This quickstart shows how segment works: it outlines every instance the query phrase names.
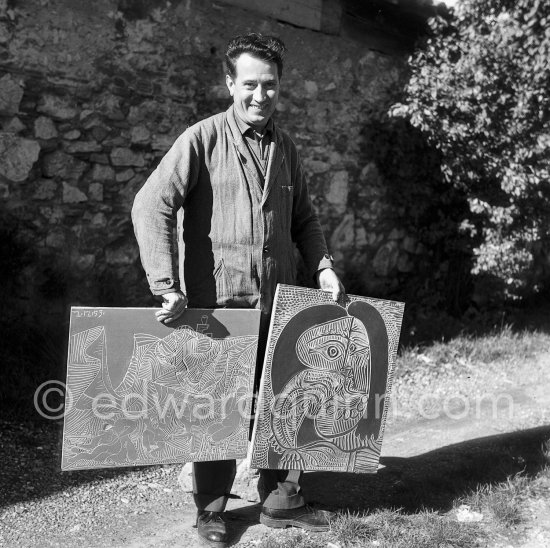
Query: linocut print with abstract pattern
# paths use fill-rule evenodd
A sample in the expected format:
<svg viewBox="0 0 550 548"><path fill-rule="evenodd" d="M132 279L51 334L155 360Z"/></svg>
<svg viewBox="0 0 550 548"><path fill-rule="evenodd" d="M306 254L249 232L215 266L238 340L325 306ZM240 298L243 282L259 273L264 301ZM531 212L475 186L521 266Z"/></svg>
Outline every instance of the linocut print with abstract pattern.
<svg viewBox="0 0 550 548"><path fill-rule="evenodd" d="M346 302L335 303L328 292L279 284L276 294L261 382L253 440L251 466L259 468L337 471L372 473L377 471L404 308L404 303L347 295Z"/></svg>
<svg viewBox="0 0 550 548"><path fill-rule="evenodd" d="M67 381L62 458L62 470L160 464L166 463L244 458L247 452L260 311L254 310L216 309L190 309L172 326L166 326L155 320L155 309L101 308L72 307L71 315L67 369Z"/></svg>

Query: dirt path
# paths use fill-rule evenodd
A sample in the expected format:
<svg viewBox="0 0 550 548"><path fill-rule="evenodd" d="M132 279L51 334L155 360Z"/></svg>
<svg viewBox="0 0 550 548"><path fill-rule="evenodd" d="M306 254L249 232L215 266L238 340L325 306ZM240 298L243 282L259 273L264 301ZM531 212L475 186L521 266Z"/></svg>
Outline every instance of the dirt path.
<svg viewBox="0 0 550 548"><path fill-rule="evenodd" d="M442 474L454 473L453 468L445 465L445 457L470 460L487 453L487 447L507 447L529 443L541 443L550 438L550 353L539 355L535 364L530 363L525 371L518 371L519 382L515 383L504 377L493 384L493 390L480 391L477 396L467 400L461 397L443 399L438 407L433 398L426 398L426 402L434 407L423 413L429 417L400 420L399 415L387 427L382 451L381 468L376 478L371 476L358 477L353 474L333 474L307 473L304 480L304 490L312 502L334 508L343 507L376 508L375 495L389 483L403 482L407 469L414 468L421 479L425 468L441 468ZM143 537L143 530L138 530L119 545L124 547L180 546L184 537L189 547L201 546L191 542L196 531L190 527L194 514L193 506L186 505L184 515L178 512L163 517L165 526L146 529L147 537ZM229 500L228 509L231 513L233 527L239 533L235 546L253 546L255 542L271 531L258 523L259 507L242 499ZM541 499L531 502L528 514L531 523L522 528L523 539L516 546L525 548L550 546L550 502ZM237 483L234 491L247 490L244 485ZM434 470L434 481L440 475ZM358 493L368 493L364 498ZM521 460L520 450L516 457Z"/></svg>
<svg viewBox="0 0 550 548"><path fill-rule="evenodd" d="M414 394L390 416L386 430L379 473L374 475L307 473L304 478L304 491L310 502L334 509L371 510L390 507L412 512L425 508L445 512L450 511L453 498L470 486L506 479L506 473L520 472L529 466L528 455L550 437L550 353L542 353L515 371L515 380L504 374L500 378L489 371L472 376L472 389L466 398L463 389L455 393L449 388L422 400L422 393ZM0 511L0 546L91 546L137 548L158 546L194 548L199 545L193 525L195 511L190 494L182 492L177 483L179 468L174 466L122 471L59 472L58 424L23 424L4 419L0 447L2 494L3 502ZM495 547L541 548L550 545L550 509L548 499L529 500L528 519L517 533L517 538L495 539ZM230 524L235 533L235 546L251 547L271 531L258 523L259 506L243 498L229 500ZM236 483L235 492L243 492L247 488L242 481ZM502 472L495 471L496 461L503 465ZM418 402L426 404L420 413Z"/></svg>

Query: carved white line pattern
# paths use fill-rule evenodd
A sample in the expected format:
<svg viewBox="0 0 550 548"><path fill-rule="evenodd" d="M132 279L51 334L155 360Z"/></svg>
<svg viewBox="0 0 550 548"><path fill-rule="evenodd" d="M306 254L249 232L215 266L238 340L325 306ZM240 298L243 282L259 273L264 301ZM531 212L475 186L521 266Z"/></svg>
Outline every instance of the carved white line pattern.
<svg viewBox="0 0 550 548"><path fill-rule="evenodd" d="M275 466L312 470L343 470L361 472L373 472L377 469L382 437L390 398L385 398L377 439L357 434L356 430L367 411L371 372L370 366L371 352L368 330L359 319L349 314L338 319L320 323L305 330L298 338L296 345L296 355L304 369L295 373L275 397L271 380L273 373L273 355L281 334L288 322L302 311L320 305L328 305L348 310L353 302L364 302L374 308L382 319L387 335L387 368L386 395L391 389L404 305L400 303L350 295L344 307L331 302L330 293L291 286L280 285L277 291L264 365L258 405L258 417L253 437L252 466L262 468L276 462ZM310 432L314 431L316 439L300 442L300 432L309 417L314 425L309 424Z"/></svg>
<svg viewBox="0 0 550 548"><path fill-rule="evenodd" d="M257 336L242 336L213 339L186 326L175 330L162 339L142 332L134 335L134 348L127 371L115 390L109 377L106 351L107 343L104 325L73 334L70 338L67 379L76 403L65 418L63 458L62 469L75 469L235 458L246 456L248 437L248 417L257 343ZM203 414L197 417L191 415L191 408L199 404L206 394L214 405L214 413ZM107 395L99 413L92 408L92 400L100 393ZM239 399L245 402L238 415Z"/></svg>

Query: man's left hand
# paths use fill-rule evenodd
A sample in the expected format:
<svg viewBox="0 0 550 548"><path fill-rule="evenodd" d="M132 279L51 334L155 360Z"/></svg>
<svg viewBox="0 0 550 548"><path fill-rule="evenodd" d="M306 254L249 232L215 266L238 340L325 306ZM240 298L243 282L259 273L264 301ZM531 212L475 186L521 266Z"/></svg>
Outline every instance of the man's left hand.
<svg viewBox="0 0 550 548"><path fill-rule="evenodd" d="M345 288L336 274L331 268L325 268L317 273L317 283L320 289L326 291L331 291L333 300L337 302L341 298L345 297Z"/></svg>

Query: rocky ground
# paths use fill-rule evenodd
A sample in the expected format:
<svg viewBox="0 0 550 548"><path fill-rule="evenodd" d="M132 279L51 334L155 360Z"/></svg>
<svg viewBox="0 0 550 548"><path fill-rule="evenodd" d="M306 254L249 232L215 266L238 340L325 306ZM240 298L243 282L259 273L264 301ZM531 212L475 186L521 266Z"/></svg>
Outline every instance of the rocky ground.
<svg viewBox="0 0 550 548"><path fill-rule="evenodd" d="M374 510L381 508L401 508L406 512L414 512L423 508L443 512L452 511L453 500L467 489L495 481L504 481L507 475L533 469L532 454L550 438L550 353L541 350L512 368L489 363L485 368L458 359L450 368L440 367L430 382L425 370L398 377L393 391L400 401L390 412L379 473L374 475L307 473L304 480L304 491L311 502L331 509ZM196 546L196 530L192 527L195 513L191 495L178 484L181 467L175 465L130 469L60 472L61 422L39 420L11 409L1 418L0 457L2 464L0 471L0 546L116 547ZM538 495L528 501L523 523L507 534L495 533L493 546L530 548L550 546L550 481L542 479ZM256 546L270 531L258 523L259 507L252 501L254 490L248 472L235 484L237 496L229 501L228 509L236 547ZM429 368L431 357L420 353L413 359ZM182 483L189 485L185 472Z"/></svg>

